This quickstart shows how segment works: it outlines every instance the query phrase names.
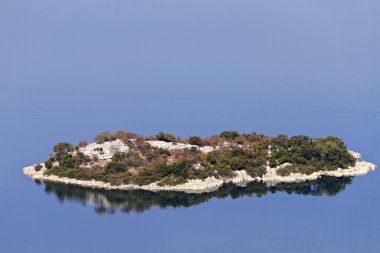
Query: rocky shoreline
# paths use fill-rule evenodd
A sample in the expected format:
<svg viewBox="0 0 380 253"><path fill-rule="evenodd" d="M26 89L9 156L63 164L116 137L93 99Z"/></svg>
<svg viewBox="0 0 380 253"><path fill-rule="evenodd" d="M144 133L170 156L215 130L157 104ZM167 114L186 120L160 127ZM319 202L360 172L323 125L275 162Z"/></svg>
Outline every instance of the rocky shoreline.
<svg viewBox="0 0 380 253"><path fill-rule="evenodd" d="M360 154L354 153L358 160L354 166L346 169L339 169L332 171L323 171L315 172L309 175L297 173L290 174L289 176L281 176L276 173L276 169L274 168L267 167L267 173L261 178L253 178L244 171L236 171L236 177L225 179L219 179L212 177L207 178L203 180L190 180L186 183L173 186L160 186L155 183L140 186L132 184L114 185L100 181L90 180L92 181L79 180L70 178L60 177L53 175L45 175L43 171L47 170L44 168L39 171L35 170L34 166L25 167L22 171L25 175L35 180L55 182L80 186L84 187L95 188L110 190L144 190L156 192L161 191L173 191L189 193L202 193L215 191L225 183L232 183L240 186L244 186L250 182L255 181L261 181L269 185L273 185L279 183L288 183L315 180L323 176L342 177L347 177L364 175L376 169L376 165L363 161L359 161Z"/></svg>

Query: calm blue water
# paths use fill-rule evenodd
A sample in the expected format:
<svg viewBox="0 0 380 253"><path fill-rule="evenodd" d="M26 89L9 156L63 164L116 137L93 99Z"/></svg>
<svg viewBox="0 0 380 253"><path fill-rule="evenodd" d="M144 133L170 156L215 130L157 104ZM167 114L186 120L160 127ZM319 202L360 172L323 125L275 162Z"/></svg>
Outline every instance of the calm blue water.
<svg viewBox="0 0 380 253"><path fill-rule="evenodd" d="M21 174L20 168L46 159L53 145L59 141L77 142L83 139L90 140L97 133L105 130L112 131L122 128L145 135L166 131L184 137L195 135L207 136L228 129L272 135L283 133L290 135L305 134L315 137L334 135L343 138L351 149L361 152L365 160L380 164L380 70L380 34L378 30L380 5L378 1L325 0L319 1L284 0L280 1L142 0L137 1L3 0L0 4L0 155L0 252L179 252L380 252L380 175L377 171L351 181L336 183L337 190L314 184L295 189L272 189L263 193L259 185L246 190L226 188L216 196L204 196L200 199L175 195L169 200L157 195L108 193L48 185L39 185ZM107 210L97 204L105 197L113 204Z"/></svg>

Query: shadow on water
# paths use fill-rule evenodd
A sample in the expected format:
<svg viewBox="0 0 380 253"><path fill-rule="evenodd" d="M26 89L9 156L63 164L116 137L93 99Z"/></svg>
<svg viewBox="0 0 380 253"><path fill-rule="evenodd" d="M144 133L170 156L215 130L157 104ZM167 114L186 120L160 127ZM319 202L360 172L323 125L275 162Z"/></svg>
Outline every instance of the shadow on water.
<svg viewBox="0 0 380 253"><path fill-rule="evenodd" d="M79 202L86 206L95 206L95 211L99 214L112 214L119 210L124 213L136 212L141 213L148 210L153 207L167 208L188 207L206 202L213 198L223 199L229 197L236 199L244 196L255 197L263 197L269 193L284 192L290 194L320 196L334 196L345 189L345 186L352 183L352 178L345 177L341 178L331 177L324 177L318 180L299 183L283 183L273 186L269 186L260 182L254 182L250 183L245 187L241 187L231 184L226 184L216 191L211 193L193 194L188 194L180 192L152 192L140 190L134 191L116 191L84 188L82 187L56 183L35 181L38 185L44 185L46 193L55 195L61 202L70 201Z"/></svg>

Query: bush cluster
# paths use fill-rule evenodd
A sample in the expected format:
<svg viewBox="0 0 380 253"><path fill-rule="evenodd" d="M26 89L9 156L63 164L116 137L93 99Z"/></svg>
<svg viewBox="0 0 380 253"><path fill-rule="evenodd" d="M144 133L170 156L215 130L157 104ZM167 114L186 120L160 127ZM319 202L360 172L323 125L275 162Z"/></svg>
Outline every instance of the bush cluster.
<svg viewBox="0 0 380 253"><path fill-rule="evenodd" d="M301 135L289 138L284 135L280 135L272 139L272 156L270 160L270 166L275 167L281 164L288 163L295 165L288 168L284 168L277 173L287 173L287 171L292 170L296 172L299 170L306 171L304 174L315 171L322 170L334 170L338 168L342 168L345 169L355 164L356 160L348 151L343 141L336 137L328 137L316 139Z"/></svg>
<svg viewBox="0 0 380 253"><path fill-rule="evenodd" d="M167 133L160 132L156 135L156 139L160 141L171 142L176 142L176 137L172 135Z"/></svg>
<svg viewBox="0 0 380 253"><path fill-rule="evenodd" d="M50 155L49 159L44 162L46 168L48 169L52 169L54 164L54 163L58 163L59 167L67 169L72 169L77 167L81 165L84 165L91 161L90 157L86 156L81 152L76 150L75 151L73 146L69 143L65 142L60 142L53 147L54 155Z"/></svg>
<svg viewBox="0 0 380 253"><path fill-rule="evenodd" d="M94 141L99 143L108 141L112 141L118 139L126 143L131 139L135 139L139 137L137 134L129 132L125 130L118 130L118 131L113 134L112 134L108 132L102 132L97 135L94 137Z"/></svg>
<svg viewBox="0 0 380 253"><path fill-rule="evenodd" d="M228 140L232 140L238 137L239 135L240 134L236 131L223 131L220 135L220 137L225 139Z"/></svg>
<svg viewBox="0 0 380 253"><path fill-rule="evenodd" d="M161 158L161 159L165 159L169 157L170 155L170 151L162 148L150 148L145 154L148 161L157 160Z"/></svg>

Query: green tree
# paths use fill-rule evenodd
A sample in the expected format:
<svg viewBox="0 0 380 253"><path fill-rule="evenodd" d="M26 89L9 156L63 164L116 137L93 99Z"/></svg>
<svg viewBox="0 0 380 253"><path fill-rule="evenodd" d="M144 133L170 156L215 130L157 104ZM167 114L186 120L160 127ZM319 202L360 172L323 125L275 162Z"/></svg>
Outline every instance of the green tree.
<svg viewBox="0 0 380 253"><path fill-rule="evenodd" d="M73 151L74 149L72 145L70 143L66 142L61 142L57 144L53 147L54 152L64 154L68 154L68 153Z"/></svg>
<svg viewBox="0 0 380 253"><path fill-rule="evenodd" d="M161 132L160 132L156 135L156 139L160 141L171 142L175 142L176 140L175 136L172 135L167 133Z"/></svg>
<svg viewBox="0 0 380 253"><path fill-rule="evenodd" d="M67 158L70 154L70 153L74 151L74 149L73 147L70 143L66 142L61 142L57 144L53 147L54 152L56 153L55 156L55 160L59 162Z"/></svg>
<svg viewBox="0 0 380 253"><path fill-rule="evenodd" d="M220 137L225 139L228 140L232 140L239 136L239 133L236 131L223 131L220 135Z"/></svg>

